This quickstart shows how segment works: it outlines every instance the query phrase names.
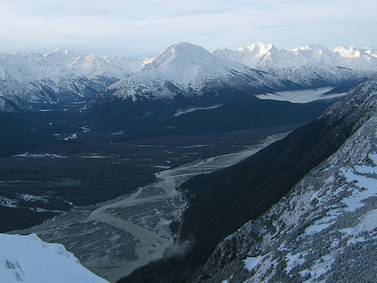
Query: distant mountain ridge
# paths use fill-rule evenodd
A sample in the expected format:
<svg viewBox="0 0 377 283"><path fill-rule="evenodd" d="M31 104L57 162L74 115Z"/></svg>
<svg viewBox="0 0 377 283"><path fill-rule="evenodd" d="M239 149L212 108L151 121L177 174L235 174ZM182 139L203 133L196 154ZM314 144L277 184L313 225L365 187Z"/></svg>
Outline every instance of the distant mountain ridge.
<svg viewBox="0 0 377 283"><path fill-rule="evenodd" d="M45 54L31 53L0 53L0 80L4 80L11 78L19 82L32 81L46 79L54 80L65 76L88 77L96 77L100 76L115 77L120 77L128 75L142 69L143 65L142 60L124 57L119 57L97 56L92 54L88 55L80 55L72 51L56 49L53 51Z"/></svg>
<svg viewBox="0 0 377 283"><path fill-rule="evenodd" d="M156 99L160 99L173 98L178 95L187 96L200 96L210 89L233 88L242 91L265 91L286 88L285 82L273 76L269 73L252 69L242 64L223 58L215 56L205 49L199 46L188 43L182 43L171 46L142 70L114 84L109 88L114 96L126 99L129 98L136 100L145 97Z"/></svg>
<svg viewBox="0 0 377 283"><path fill-rule="evenodd" d="M246 47L235 49L217 49L212 52L218 56L225 57L240 62L251 67L261 68L266 67L278 69L282 68L308 65L323 64L328 67L338 66L363 71L371 71L375 72L377 65L377 49L371 48L359 48L339 46L331 49L321 45L312 45L291 49L279 49L272 44L268 43L255 43Z"/></svg>
<svg viewBox="0 0 377 283"><path fill-rule="evenodd" d="M314 88L325 86L339 87L345 84L353 85L365 79L377 75L377 52L374 48L360 49L340 47L332 49L320 46L312 46L290 50L278 49L271 44L257 43L241 49L220 49L210 52L199 46L184 42L170 46L160 55L152 60L146 60L123 57L105 57L93 55L79 55L70 51L57 49L47 54L27 53L0 53L0 109L10 111L20 108L27 108L39 105L49 105L91 99L99 95L103 98L130 100L170 100L177 97L200 99L207 96L218 97L229 97L237 95L247 95L293 89Z"/></svg>
<svg viewBox="0 0 377 283"><path fill-rule="evenodd" d="M15 110L17 105L22 108L27 108L34 105L53 104L65 102L79 101L86 97L93 97L115 81L139 70L144 66L142 60L133 59L124 57L103 57L92 55L81 55L65 50L55 49L53 52L45 54L29 53L0 53L0 110Z"/></svg>
<svg viewBox="0 0 377 283"><path fill-rule="evenodd" d="M349 80L353 77L372 76L376 74L377 66L377 49L371 48L337 47L332 49L319 45L314 45L291 49L292 50L280 49L271 44L261 43L255 43L243 48L233 49L217 49L212 53L222 58L226 58L246 65L250 67L270 72L282 79L286 79L303 86L310 86L315 83L324 84L335 84L344 81Z"/></svg>
<svg viewBox="0 0 377 283"><path fill-rule="evenodd" d="M171 46L142 70L126 78L115 83L108 88L107 94L114 98L130 99L133 101L149 99L173 99L180 96L187 97L202 97L206 95L219 96L219 89L232 89L251 96L263 92L274 92L280 90L311 88L330 86L343 88L346 84L353 86L360 82L377 74L377 51L373 49L360 49L341 47L330 49L319 45L290 50L278 49L271 44L256 43L245 48L235 49L220 49L210 52L201 47L188 43L181 43Z"/></svg>

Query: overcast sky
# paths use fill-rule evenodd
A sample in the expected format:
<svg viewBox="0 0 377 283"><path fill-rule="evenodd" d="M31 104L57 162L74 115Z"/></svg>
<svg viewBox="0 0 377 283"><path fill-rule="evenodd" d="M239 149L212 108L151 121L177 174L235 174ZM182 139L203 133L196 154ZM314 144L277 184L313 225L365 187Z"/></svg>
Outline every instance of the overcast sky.
<svg viewBox="0 0 377 283"><path fill-rule="evenodd" d="M312 44L320 44L332 47L339 45L349 45L356 46L377 45L377 0L183 0L11 0L0 0L0 51L46 51L58 47L85 53L91 53L115 55L127 55L137 57L152 56L162 51L171 44L184 41L191 42L210 49L218 47L238 47L245 46L253 42L268 42L280 47L288 48Z"/></svg>

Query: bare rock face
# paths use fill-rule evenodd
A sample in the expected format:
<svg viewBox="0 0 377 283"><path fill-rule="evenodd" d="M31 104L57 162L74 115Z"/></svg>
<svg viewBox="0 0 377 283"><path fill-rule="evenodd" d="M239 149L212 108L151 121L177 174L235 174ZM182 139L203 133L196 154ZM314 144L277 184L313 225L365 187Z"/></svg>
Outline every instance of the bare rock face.
<svg viewBox="0 0 377 283"><path fill-rule="evenodd" d="M207 262L192 280L195 282L373 282L377 269L375 264L377 240L377 92L377 81L372 79L351 91L345 101L331 107L322 117L331 123L353 123L353 133L333 155L308 174L292 188L291 192L262 216L245 224L239 230L222 241Z"/></svg>

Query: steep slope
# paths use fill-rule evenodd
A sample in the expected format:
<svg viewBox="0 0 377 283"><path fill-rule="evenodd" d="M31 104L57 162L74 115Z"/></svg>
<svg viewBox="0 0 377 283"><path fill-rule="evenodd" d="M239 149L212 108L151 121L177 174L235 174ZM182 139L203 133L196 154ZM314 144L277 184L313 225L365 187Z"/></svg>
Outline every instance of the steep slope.
<svg viewBox="0 0 377 283"><path fill-rule="evenodd" d="M26 107L37 104L55 104L61 102L66 102L79 101L88 97L92 97L103 90L117 79L123 78L139 70L143 67L142 61L120 57L102 57L91 55L82 56L65 50L57 50L53 52L44 55L33 53L29 54L17 53L4 53L0 54L0 97L2 102L7 101L7 104L1 103L0 110L10 110L9 102L24 107Z"/></svg>
<svg viewBox="0 0 377 283"><path fill-rule="evenodd" d="M290 50L279 49L271 44L256 43L244 48L234 49L218 49L213 52L214 55L247 65L247 66L270 72L280 78L291 81L302 86L314 87L343 84L345 83L360 82L363 78L375 75L377 71L377 51L372 49L360 49L341 47L331 49L318 45L309 46Z"/></svg>
<svg viewBox="0 0 377 283"><path fill-rule="evenodd" d="M43 242L34 234L26 236L0 234L0 274L1 282L14 283L19 282L32 283L69 282L92 283L103 283L107 282L89 271L80 265L79 261L60 244L48 244Z"/></svg>
<svg viewBox="0 0 377 283"><path fill-rule="evenodd" d="M180 236L176 243L191 243L191 248L184 255L165 259L140 269L130 276L126 278L121 282L185 282L195 269L205 262L222 239L236 230L251 219L256 219L287 194L296 183L311 170L334 153L359 125L364 117L365 111L357 112L346 104L339 103L335 108L329 108L328 114L313 122L294 131L285 138L267 147L251 157L231 167L209 174L195 177L181 186L189 205L184 214L183 221L180 227ZM214 274L203 272L203 280ZM221 261L218 256L213 262ZM217 276L215 282L221 282ZM334 112L338 115L330 114Z"/></svg>
<svg viewBox="0 0 377 283"><path fill-rule="evenodd" d="M363 84L352 91L345 102L331 107L322 118L330 122L351 127L353 133L335 153L308 174L292 188L290 193L260 217L250 221L233 234L223 240L193 281L214 282L285 282L374 282L376 270L375 261L377 240L376 231L377 161L376 155L377 149L377 79Z"/></svg>
<svg viewBox="0 0 377 283"><path fill-rule="evenodd" d="M110 90L115 97L120 97L124 99L130 98L134 101L145 98L160 99L166 99L173 98L177 96L199 96L211 93L216 96L221 89L232 89L247 93L266 91L274 89L283 89L288 82L283 82L268 73L251 69L244 65L214 56L204 48L187 43L182 43L171 46L151 63L146 66L142 71L135 74L124 80L118 82L111 86Z"/></svg>

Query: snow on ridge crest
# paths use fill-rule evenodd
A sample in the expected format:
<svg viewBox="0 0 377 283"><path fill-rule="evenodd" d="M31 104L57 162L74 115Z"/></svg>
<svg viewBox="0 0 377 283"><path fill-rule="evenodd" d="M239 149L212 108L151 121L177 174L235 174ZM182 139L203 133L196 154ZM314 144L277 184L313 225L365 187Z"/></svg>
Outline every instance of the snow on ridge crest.
<svg viewBox="0 0 377 283"><path fill-rule="evenodd" d="M360 58L361 54L362 51L359 50L353 47L349 47L349 48L341 46L334 48L333 51L338 54L339 54L339 56L347 58Z"/></svg>
<svg viewBox="0 0 377 283"><path fill-rule="evenodd" d="M304 66L308 64L312 66L332 69L337 66L341 66L362 71L370 71L377 72L377 52L371 48L360 48L339 46L331 49L321 45L312 45L290 49L278 49L271 44L259 43L255 43L244 48L232 49L218 49L213 52L215 55L228 58L247 65L254 68L262 67L267 67L271 69L288 68L295 66Z"/></svg>
<svg viewBox="0 0 377 283"><path fill-rule="evenodd" d="M78 77L93 77L101 75L112 77L117 77L121 78L134 72L141 70L144 64L141 60L124 57L102 57L91 54L87 55L79 55L69 50L55 49L54 51L46 54L32 53L0 53L0 65L4 73L6 73L8 78L21 83L36 81L44 79L52 79L62 77L66 77L72 75Z"/></svg>

